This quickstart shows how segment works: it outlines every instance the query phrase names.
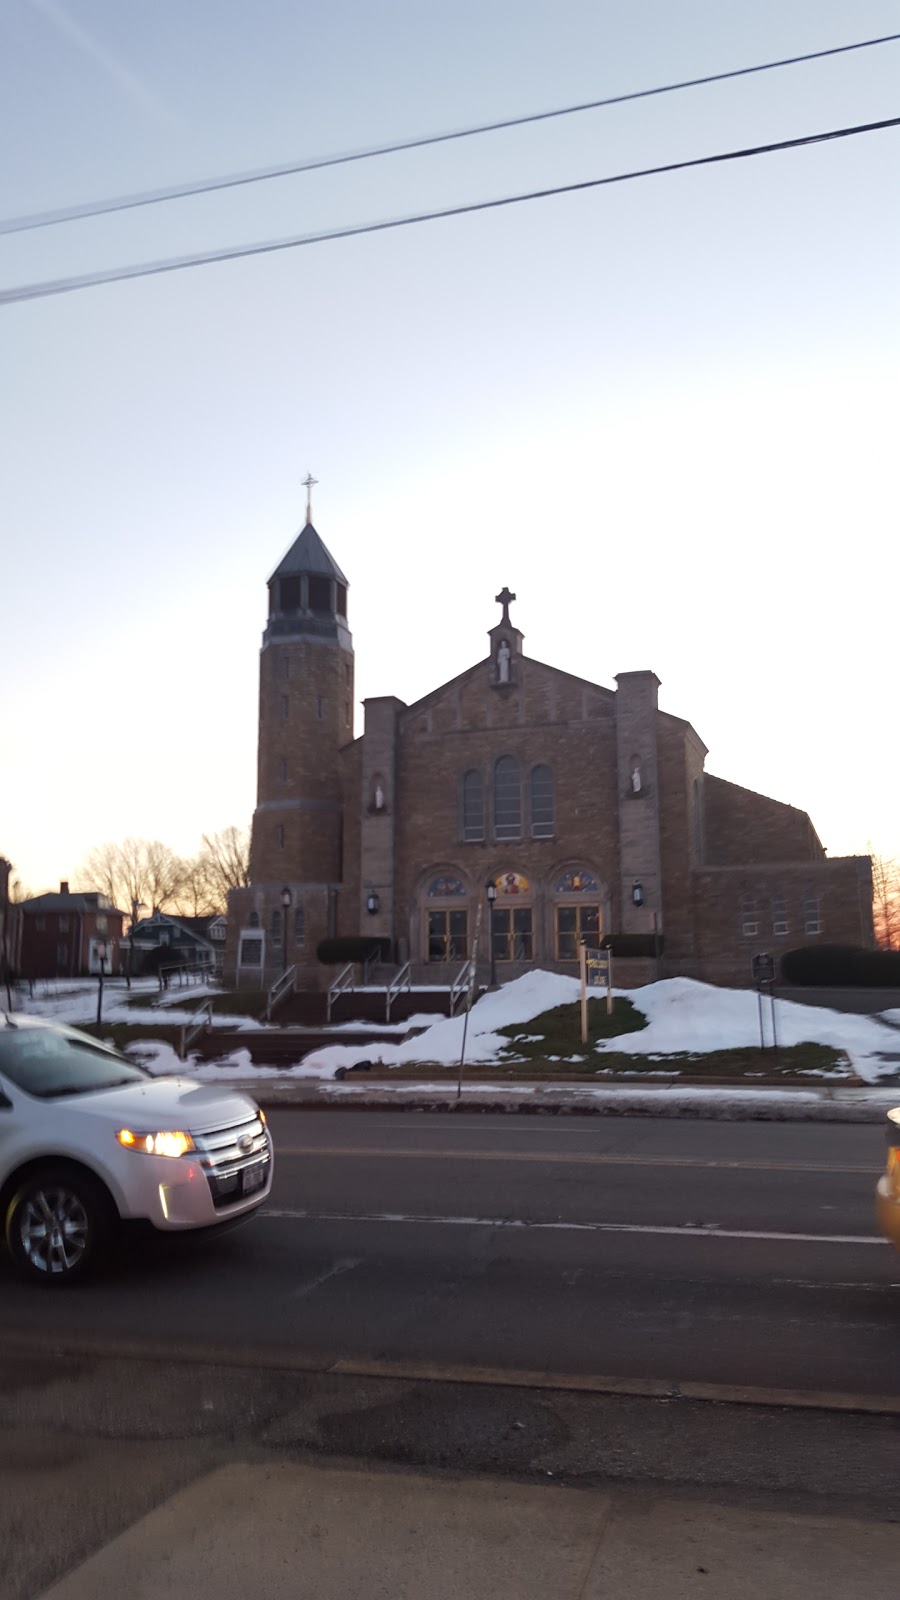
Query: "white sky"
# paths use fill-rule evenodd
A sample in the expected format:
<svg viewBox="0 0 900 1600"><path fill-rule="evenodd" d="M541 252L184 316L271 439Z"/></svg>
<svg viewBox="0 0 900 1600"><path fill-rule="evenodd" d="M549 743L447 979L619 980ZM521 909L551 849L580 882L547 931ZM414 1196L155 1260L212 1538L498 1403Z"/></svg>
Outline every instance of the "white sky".
<svg viewBox="0 0 900 1600"><path fill-rule="evenodd" d="M618 671L651 666L662 680L661 706L691 720L709 747L708 770L808 809L829 851L900 850L900 782L895 685L898 291L897 130L369 237L0 308L0 603L0 846L35 891L73 875L90 845L136 833L192 851L202 832L250 820L255 792L257 657L269 575L304 519L303 476L315 473L315 525L349 577L359 696L395 693L411 701L483 656L500 586L510 584L528 654L609 685ZM900 30L900 4L877 0L757 0L751 5L661 0L330 0L6 0L0 15L0 148L0 215L4 216L514 115ZM900 109L900 44L744 80L219 195L0 239L0 287L221 244L252 241L539 187L894 116Z"/></svg>

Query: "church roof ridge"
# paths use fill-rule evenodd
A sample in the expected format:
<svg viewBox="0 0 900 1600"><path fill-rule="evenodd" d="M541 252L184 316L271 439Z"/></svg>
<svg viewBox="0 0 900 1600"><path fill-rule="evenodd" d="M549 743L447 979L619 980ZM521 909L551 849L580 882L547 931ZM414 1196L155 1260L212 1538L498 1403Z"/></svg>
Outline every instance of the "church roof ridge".
<svg viewBox="0 0 900 1600"><path fill-rule="evenodd" d="M276 577L298 574L325 576L334 579L347 586L348 581L321 538L312 522L307 521L269 579L270 584Z"/></svg>

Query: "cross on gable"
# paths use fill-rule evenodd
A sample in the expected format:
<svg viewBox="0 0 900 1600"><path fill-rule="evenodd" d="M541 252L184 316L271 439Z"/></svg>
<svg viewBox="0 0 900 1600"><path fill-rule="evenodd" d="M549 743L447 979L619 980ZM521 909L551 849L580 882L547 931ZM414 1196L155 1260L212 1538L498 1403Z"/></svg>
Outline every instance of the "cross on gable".
<svg viewBox="0 0 900 1600"><path fill-rule="evenodd" d="M502 604L503 612L501 620L501 625L510 626L509 607L510 603L516 600L516 595L505 586L495 598L496 603Z"/></svg>

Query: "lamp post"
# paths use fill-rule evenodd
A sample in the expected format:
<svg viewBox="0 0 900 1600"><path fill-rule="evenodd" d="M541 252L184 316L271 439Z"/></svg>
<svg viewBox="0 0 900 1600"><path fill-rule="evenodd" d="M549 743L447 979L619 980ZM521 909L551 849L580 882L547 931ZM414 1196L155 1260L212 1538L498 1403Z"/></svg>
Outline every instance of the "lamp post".
<svg viewBox="0 0 900 1600"><path fill-rule="evenodd" d="M282 938L283 972L286 972L288 967L287 952L288 937L287 933L288 917L293 898L291 888L285 885L281 890L282 920Z"/></svg>
<svg viewBox="0 0 900 1600"><path fill-rule="evenodd" d="M490 980L491 989L496 988L496 973L493 918L494 904L497 897L497 891L495 883L491 879L486 886L486 895L488 903L489 915Z"/></svg>
<svg viewBox="0 0 900 1600"><path fill-rule="evenodd" d="M102 1011L104 972L107 955L107 942L102 939L97 941L95 948L99 966L98 996L97 1011L97 1026L98 1032L102 1021Z"/></svg>
<svg viewBox="0 0 900 1600"><path fill-rule="evenodd" d="M126 987L130 990L134 967L134 938L140 910L147 909L145 903L137 899L131 899L131 918L129 942L128 967L126 978Z"/></svg>

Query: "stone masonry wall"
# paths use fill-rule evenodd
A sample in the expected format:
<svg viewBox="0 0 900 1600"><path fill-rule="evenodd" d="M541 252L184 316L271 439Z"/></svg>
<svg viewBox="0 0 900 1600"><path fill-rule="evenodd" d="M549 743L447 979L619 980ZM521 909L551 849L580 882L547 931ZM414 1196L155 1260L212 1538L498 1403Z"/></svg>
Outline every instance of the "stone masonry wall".
<svg viewBox="0 0 900 1600"><path fill-rule="evenodd" d="M703 862L711 866L730 866L749 861L789 861L822 860L825 853L806 812L708 774L703 781L704 833Z"/></svg>

